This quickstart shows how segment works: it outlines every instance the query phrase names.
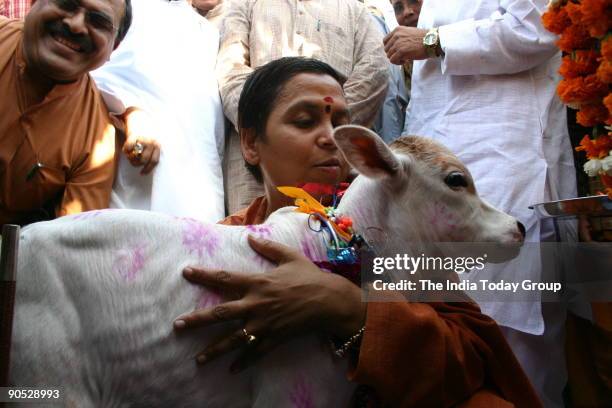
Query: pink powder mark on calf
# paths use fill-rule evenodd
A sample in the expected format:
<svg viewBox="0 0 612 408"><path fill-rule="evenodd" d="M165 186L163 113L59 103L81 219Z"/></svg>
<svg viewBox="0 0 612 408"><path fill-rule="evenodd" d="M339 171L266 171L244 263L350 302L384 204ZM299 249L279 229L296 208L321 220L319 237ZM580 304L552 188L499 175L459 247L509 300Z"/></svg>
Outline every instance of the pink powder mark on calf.
<svg viewBox="0 0 612 408"><path fill-rule="evenodd" d="M220 237L213 227L202 223L196 220L184 218L185 225L183 231L183 237L182 244L192 253L196 252L200 258L206 253L212 257L220 246Z"/></svg>
<svg viewBox="0 0 612 408"><path fill-rule="evenodd" d="M106 210L93 210L95 211L90 211L77 214L72 217L73 220L84 220L94 218L101 214L101 213L105 211Z"/></svg>
<svg viewBox="0 0 612 408"><path fill-rule="evenodd" d="M212 307L217 305L222 302L222 298L221 294L217 289L213 288L209 288L207 289L202 287L198 287L197 290L198 291L197 298L197 304L196 309L204 309Z"/></svg>
<svg viewBox="0 0 612 408"><path fill-rule="evenodd" d="M266 225L247 225L246 229L249 235L252 235L258 238L271 239L272 235L273 228L273 224ZM271 265L271 262L267 260L267 259L256 253L251 259L255 263L263 269L266 265Z"/></svg>
<svg viewBox="0 0 612 408"><path fill-rule="evenodd" d="M138 273L142 270L146 262L145 252L146 248L146 244L140 243L131 247L131 248L119 250L116 258L113 264L113 270L122 277L125 281L130 282L136 278Z"/></svg>
<svg viewBox="0 0 612 408"><path fill-rule="evenodd" d="M453 230L456 228L459 221L457 217L452 213L448 209L446 206L438 202L435 202L433 211L429 217L429 223L433 226L438 226L447 227Z"/></svg>
<svg viewBox="0 0 612 408"><path fill-rule="evenodd" d="M447 238L451 241L461 241L465 238L459 226L461 220L444 205L438 202L436 202L433 209L428 218L429 224L447 236L443 239Z"/></svg>
<svg viewBox="0 0 612 408"><path fill-rule="evenodd" d="M249 225L245 228L249 231L250 235L253 235L259 238L264 238L268 239L271 238L272 230L273 225L269 224L271 225Z"/></svg>
<svg viewBox="0 0 612 408"><path fill-rule="evenodd" d="M313 396L313 392L311 384L305 380L305 378L301 375L296 378L293 387L289 395L293 408L310 408L314 407Z"/></svg>
<svg viewBox="0 0 612 408"><path fill-rule="evenodd" d="M309 239L305 238L301 240L301 250L305 257L309 259L309 260L313 262L317 262L321 260L319 258L318 260L316 248L312 242Z"/></svg>

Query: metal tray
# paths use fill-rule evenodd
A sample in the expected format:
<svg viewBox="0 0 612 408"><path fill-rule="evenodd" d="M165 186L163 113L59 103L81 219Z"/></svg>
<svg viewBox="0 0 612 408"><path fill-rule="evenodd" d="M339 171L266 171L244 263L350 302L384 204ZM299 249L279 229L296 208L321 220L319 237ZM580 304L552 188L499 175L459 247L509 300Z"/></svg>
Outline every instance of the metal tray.
<svg viewBox="0 0 612 408"><path fill-rule="evenodd" d="M540 203L528 207L534 210L539 218L549 218L568 217L580 215L599 216L612 216L612 200L605 195L600 195L596 196L592 196Z"/></svg>

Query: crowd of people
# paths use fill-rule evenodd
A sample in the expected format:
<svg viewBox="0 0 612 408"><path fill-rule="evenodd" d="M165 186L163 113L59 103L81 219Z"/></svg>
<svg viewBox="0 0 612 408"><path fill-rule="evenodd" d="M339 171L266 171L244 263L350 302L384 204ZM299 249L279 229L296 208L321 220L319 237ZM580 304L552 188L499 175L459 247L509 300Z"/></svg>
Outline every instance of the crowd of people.
<svg viewBox="0 0 612 408"><path fill-rule="evenodd" d="M529 205L576 196L576 180L565 110L555 94L560 57L554 38L540 23L547 0L362 0L175 0L0 0L0 44L0 224L26 224L95 209L112 208L142 209L230 225L262 224L273 211L291 204L275 187L310 182L332 184L347 181L350 171L331 138L334 127L349 123L371 128L388 144L403 134L431 137L450 148L470 170L481 198L517 218L524 226L527 243L557 239L560 233L538 220ZM361 303L359 288L340 276L321 273L315 265L279 244L252 242L254 249L279 263L275 290L263 292L251 285L244 298L253 300L253 309L242 310L252 324L249 332L260 330L278 339L309 331L324 331L342 340L363 333L348 378L362 385L359 406L548 406L564 406L563 391L567 382L563 343L564 310L538 304L459 304ZM269 295L275 311L295 296L288 291L298 276L310 291L277 319L284 325L267 328L268 312L255 308L256 300ZM203 352L203 361L244 345L234 335ZM176 325L180 331L215 320L214 310L197 313ZM195 270L188 278L197 283L209 283L206 271ZM328 300L309 312L308 293ZM578 239L570 225L561 233L565 240Z"/></svg>

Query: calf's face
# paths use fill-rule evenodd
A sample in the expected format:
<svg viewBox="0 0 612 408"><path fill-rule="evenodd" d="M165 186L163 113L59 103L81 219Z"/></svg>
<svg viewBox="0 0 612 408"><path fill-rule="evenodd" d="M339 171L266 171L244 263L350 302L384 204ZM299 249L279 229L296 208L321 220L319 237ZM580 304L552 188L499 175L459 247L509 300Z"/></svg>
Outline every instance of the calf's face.
<svg viewBox="0 0 612 408"><path fill-rule="evenodd" d="M471 175L465 166L446 148L433 140L412 136L399 138L388 147L375 133L363 127L348 125L336 128L334 134L335 142L353 168L363 176L356 179L347 192L343 200L343 210L352 215L357 214L357 218L369 218L369 220L360 220L362 225L376 218L376 224L388 232L386 236L408 242L491 242L505 244L523 243L524 233L516 219L492 207L478 197Z"/></svg>

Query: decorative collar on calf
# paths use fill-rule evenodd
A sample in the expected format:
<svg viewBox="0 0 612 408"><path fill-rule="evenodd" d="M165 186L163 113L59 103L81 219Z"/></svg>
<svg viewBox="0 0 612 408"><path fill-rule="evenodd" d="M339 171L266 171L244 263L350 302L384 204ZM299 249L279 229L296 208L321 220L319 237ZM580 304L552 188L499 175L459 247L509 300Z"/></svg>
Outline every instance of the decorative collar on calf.
<svg viewBox="0 0 612 408"><path fill-rule="evenodd" d="M334 197L334 207L325 207L303 188L291 187L278 187L279 191L287 196L295 199L296 211L309 214L308 227L315 232L321 232L326 229L331 239L325 239L328 261L314 263L321 268L330 270L335 273L339 274L359 285L360 281L360 259L358 251L367 245L364 239L354 232L351 217L340 215L336 207L338 189L331 190L331 186L311 184L303 185L311 191L324 193L328 191L333 191ZM315 229L311 224L312 218L320 221L320 229Z"/></svg>

